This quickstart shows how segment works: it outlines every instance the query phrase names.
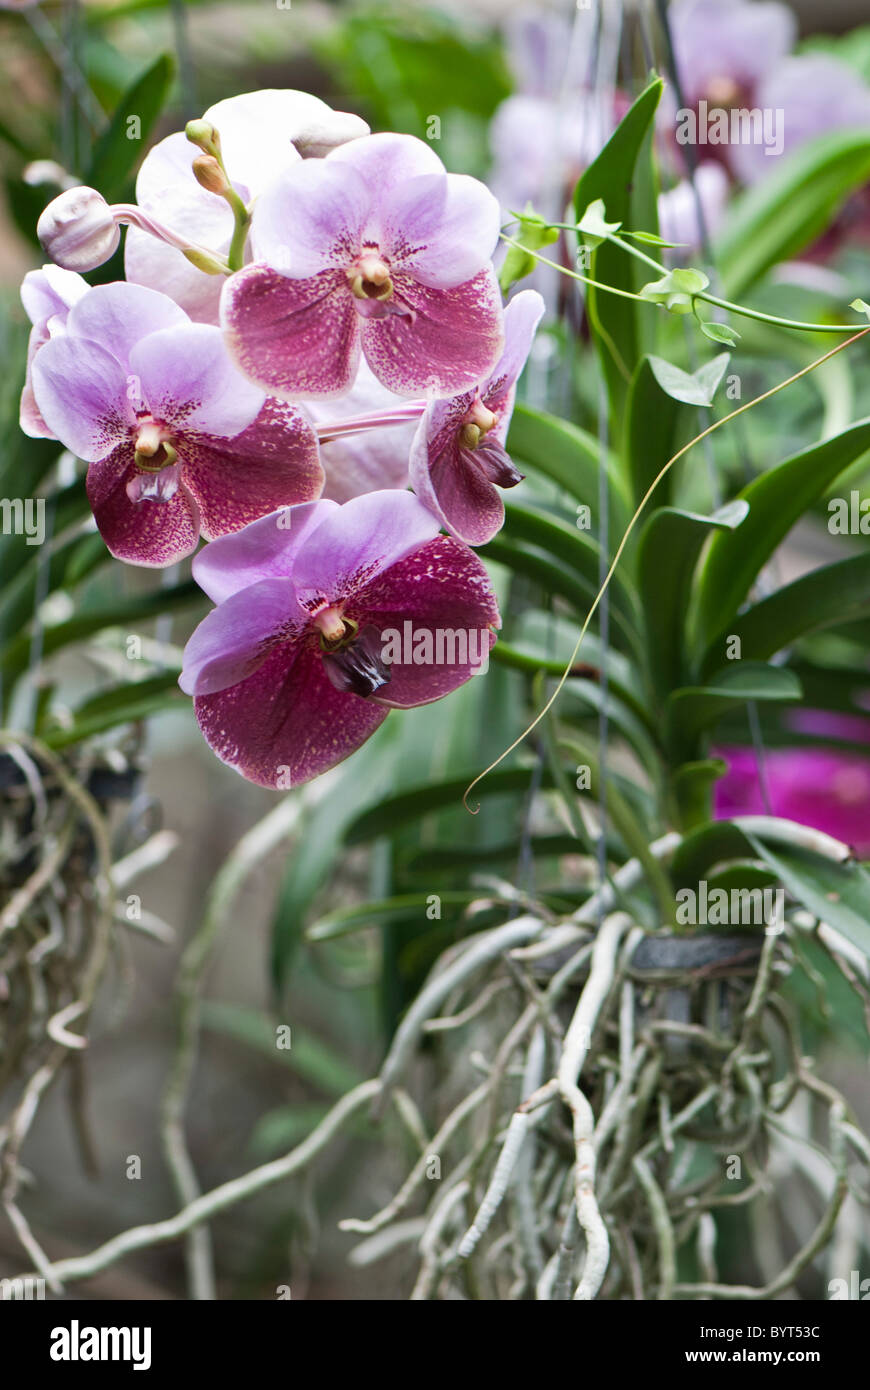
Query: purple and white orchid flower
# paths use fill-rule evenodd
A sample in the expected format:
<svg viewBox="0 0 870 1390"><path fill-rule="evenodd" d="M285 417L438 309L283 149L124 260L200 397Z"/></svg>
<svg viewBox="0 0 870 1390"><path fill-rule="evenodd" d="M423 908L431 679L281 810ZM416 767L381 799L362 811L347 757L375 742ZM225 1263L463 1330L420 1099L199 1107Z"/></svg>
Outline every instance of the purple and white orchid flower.
<svg viewBox="0 0 870 1390"><path fill-rule="evenodd" d="M729 108L756 104L755 95L759 82L790 52L797 35L797 22L790 8L777 0L678 0L669 11L675 58L683 99L693 107L704 99L710 106Z"/></svg>
<svg viewBox="0 0 870 1390"><path fill-rule="evenodd" d="M246 204L258 196L271 181L304 158L323 156L341 143L369 134L369 126L357 115L335 111L317 97L300 91L268 89L226 98L208 109L202 118L219 132L224 161L234 189ZM233 216L227 201L204 188L193 174L193 159L197 152L182 131L165 137L147 153L137 176L136 197L139 209L194 242L224 256L229 247L233 231ZM222 277L207 274L191 263L179 249L133 225L126 236L125 264L127 280L168 293L195 320L217 324Z"/></svg>
<svg viewBox="0 0 870 1390"><path fill-rule="evenodd" d="M499 489L513 487L523 479L504 448L516 394L516 384L524 366L545 307L543 297L534 289L517 293L505 310L505 350L490 375L473 389L429 405L418 426L411 452L410 472L413 489L428 508L434 512L452 534L470 545L484 545L503 526L505 511Z"/></svg>
<svg viewBox="0 0 870 1390"><path fill-rule="evenodd" d="M49 429L65 446L88 463L87 492L99 530L113 556L144 566L166 566L193 552L201 534L208 539L236 530L273 509L319 496L324 477L314 428L300 410L268 398L238 373L227 355L219 328L193 323L174 301L156 291L122 282L90 289L69 312L63 334L50 339L36 353L32 363L33 397Z"/></svg>
<svg viewBox="0 0 870 1390"><path fill-rule="evenodd" d="M350 755L376 730L391 708L415 707L445 696L484 667L501 618L485 567L467 547L439 533L439 521L410 493L384 489L339 505L326 499L281 511L205 548L192 563L196 580L217 605L193 633L185 651L180 687L192 696L201 731L215 753L249 780L274 789L304 783Z"/></svg>
<svg viewBox="0 0 870 1390"><path fill-rule="evenodd" d="M23 432L33 438L55 438L37 407L32 386L32 364L36 354L50 338L64 332L69 311L89 290L88 284L79 274L49 264L25 275L20 292L22 304L33 326L29 337L25 385L22 391L20 407L20 426Z"/></svg>
<svg viewBox="0 0 870 1390"><path fill-rule="evenodd" d="M762 108L780 112L783 137L781 154L785 157L806 142L838 130L851 129L865 131L870 125L870 87L859 73L846 64L826 54L807 53L787 58L763 78L756 92L756 104ZM761 182L769 172L770 161L763 146L750 142L733 146L731 153L732 168L742 181L751 185Z"/></svg>
<svg viewBox="0 0 870 1390"><path fill-rule="evenodd" d="M499 235L499 203L481 182L466 176L448 174L430 146L412 136L385 133L361 138L336 148L323 159L298 162L262 192L254 208L251 237L254 262L226 280L221 299L221 320L230 350L242 371L264 389L286 399L333 396L347 390L355 379L361 351L379 381L396 394L440 397L468 388L491 368L502 348L503 332L500 295L490 259Z"/></svg>

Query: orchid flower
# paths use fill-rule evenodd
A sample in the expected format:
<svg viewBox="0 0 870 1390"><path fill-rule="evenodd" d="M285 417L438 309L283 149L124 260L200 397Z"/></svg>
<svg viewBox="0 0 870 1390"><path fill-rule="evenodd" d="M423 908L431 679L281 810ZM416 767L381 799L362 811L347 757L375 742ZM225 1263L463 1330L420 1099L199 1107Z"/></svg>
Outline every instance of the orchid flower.
<svg viewBox="0 0 870 1390"><path fill-rule="evenodd" d="M193 576L217 605L194 632L186 648L180 684L192 696L201 731L214 752L250 780L274 789L304 783L347 757L375 731L391 709L430 703L463 684L485 664L500 618L487 573L475 554L454 539L440 535L438 521L411 493L383 489L340 505L323 499L265 517L235 535L210 544L193 561Z"/></svg>
<svg viewBox="0 0 870 1390"><path fill-rule="evenodd" d="M523 478L506 452L505 442L515 400L517 382L526 361L545 306L541 295L532 289L516 294L505 310L505 350L489 376L469 391L429 405L418 426L411 452L410 475L415 492L453 535L471 545L483 545L494 536L504 523L504 505L498 489L516 486Z"/></svg>
<svg viewBox="0 0 870 1390"><path fill-rule="evenodd" d="M300 410L268 398L238 373L226 353L219 328L195 323L170 298L140 286L118 283L90 289L69 311L64 332L38 348L31 367L35 402L50 431L68 448L88 463L87 491L98 527L112 555L139 565L165 566L194 551L200 536L221 536L278 507L319 496L323 480L314 428Z"/></svg>
<svg viewBox="0 0 870 1390"><path fill-rule="evenodd" d="M791 49L797 34L797 22L788 6L773 0L678 0L669 10L675 59L683 98L692 107L705 100L712 106L727 108L756 104L755 95L758 84Z"/></svg>
<svg viewBox="0 0 870 1390"><path fill-rule="evenodd" d="M302 161L285 170L259 197L253 211L251 240L254 262L226 280L221 298L221 320L231 353L244 373L264 389L286 399L338 395L354 382L361 351L381 384L401 395L445 396L469 387L491 368L502 348L502 305L490 259L499 235L499 204L484 185L470 177L449 174L429 145L408 135L378 134L349 142L319 160Z"/></svg>
<svg viewBox="0 0 870 1390"><path fill-rule="evenodd" d="M202 119L218 130L225 164L234 188L246 204L258 196L275 177L304 158L321 156L345 141L369 134L368 124L353 114L334 111L318 98L300 91L268 89L224 99L208 109ZM202 187L192 172L195 152L183 131L165 137L147 153L137 177L136 196L138 208L194 241L224 255L232 239L234 219L227 201ZM190 263L181 250L132 225L127 233L124 256L127 280L168 293L196 321L217 323L222 277L209 275Z"/></svg>
<svg viewBox="0 0 870 1390"><path fill-rule="evenodd" d="M87 282L78 274L50 264L25 275L20 291L22 303L33 326L29 338L25 384L22 391L20 409L20 426L23 432L34 438L55 438L44 420L35 401L32 384L32 363L37 352L50 338L64 332L69 311L89 290Z"/></svg>
<svg viewBox="0 0 870 1390"><path fill-rule="evenodd" d="M787 58L768 74L758 86L755 101L760 108L782 112L783 158L809 140L838 130L851 128L864 131L870 126L870 87L860 74L845 63L825 54L808 53ZM730 153L732 168L744 183L751 184L761 182L770 172L771 159L767 157L763 146L751 142L732 146Z"/></svg>
<svg viewBox="0 0 870 1390"><path fill-rule="evenodd" d="M764 756L764 775L769 801L765 796L755 752L748 748L730 748L721 750L729 765L728 771L715 786L715 813L718 819L742 815L771 814L812 827L848 844L863 858L870 854L870 759L827 749L781 748L767 749Z"/></svg>

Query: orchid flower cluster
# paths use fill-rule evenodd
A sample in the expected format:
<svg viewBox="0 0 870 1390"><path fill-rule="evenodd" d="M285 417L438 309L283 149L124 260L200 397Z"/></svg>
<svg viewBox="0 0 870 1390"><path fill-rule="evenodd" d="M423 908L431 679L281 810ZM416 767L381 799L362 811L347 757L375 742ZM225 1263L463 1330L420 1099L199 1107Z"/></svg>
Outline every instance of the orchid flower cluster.
<svg viewBox="0 0 870 1390"><path fill-rule="evenodd" d="M364 122L301 92L263 91L224 100L149 151L138 175L135 204L109 205L95 188L70 188L44 209L37 232L52 263L26 276L21 295L32 326L20 419L25 433L55 439L88 464L86 488L97 527L114 557L135 565L166 567L194 554L193 575L216 606L188 642L180 684L192 696L202 733L217 755L253 781L275 788L304 782L347 756L372 734L391 708L424 704L449 693L481 669L467 643L449 643L444 660L419 659L420 644L392 642L394 632L473 631L488 653L501 619L489 577L471 548L488 542L505 521L500 491L522 481L504 446L518 381L544 307L537 292L522 291L504 308L492 262L501 222L497 200L478 180L449 173L429 145L409 135L371 134ZM126 223L125 281L89 287L82 277L114 254Z"/></svg>

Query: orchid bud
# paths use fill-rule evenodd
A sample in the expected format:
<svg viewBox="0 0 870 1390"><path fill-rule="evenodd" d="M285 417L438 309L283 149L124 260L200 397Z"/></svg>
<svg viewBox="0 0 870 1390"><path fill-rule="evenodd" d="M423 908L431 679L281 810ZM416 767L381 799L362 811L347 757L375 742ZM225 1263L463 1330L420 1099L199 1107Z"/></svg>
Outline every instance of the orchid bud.
<svg viewBox="0 0 870 1390"><path fill-rule="evenodd" d="M351 113L331 111L325 116L313 119L294 137L292 142L303 158L324 157L333 149L350 141L370 134L370 128L361 118Z"/></svg>
<svg viewBox="0 0 870 1390"><path fill-rule="evenodd" d="M187 139L200 148L206 154L218 159L220 158L220 139L217 129L209 122L204 119L200 118L189 121L184 129Z"/></svg>
<svg viewBox="0 0 870 1390"><path fill-rule="evenodd" d="M69 189L50 202L41 215L37 224L37 236L46 254L58 265L65 269L81 273L94 269L109 259L119 245L120 231L108 203L97 190L84 186Z"/></svg>
<svg viewBox="0 0 870 1390"><path fill-rule="evenodd" d="M192 167L195 178L201 187L215 194L224 195L230 188L229 182L217 159L213 156L208 154L202 154L193 159Z"/></svg>

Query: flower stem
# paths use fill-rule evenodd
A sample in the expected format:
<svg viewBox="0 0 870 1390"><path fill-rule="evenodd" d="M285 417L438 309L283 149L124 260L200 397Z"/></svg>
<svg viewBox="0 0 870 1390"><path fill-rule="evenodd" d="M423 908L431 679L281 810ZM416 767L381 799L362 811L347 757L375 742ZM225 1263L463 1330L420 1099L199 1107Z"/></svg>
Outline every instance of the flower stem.
<svg viewBox="0 0 870 1390"><path fill-rule="evenodd" d="M705 292L700 291L690 297L693 301L700 300L738 315L780 327L801 331L824 333L854 333L855 325L816 324L782 318L744 307ZM561 273L602 291L646 304L653 302L642 295L619 289L572 270L522 244L513 238L501 232L501 238L506 244L524 252L538 261L555 269ZM662 275L667 274L667 270L652 258L625 242L614 233L606 239L646 263ZM560 223L549 223L554 228L577 230L573 224Z"/></svg>

